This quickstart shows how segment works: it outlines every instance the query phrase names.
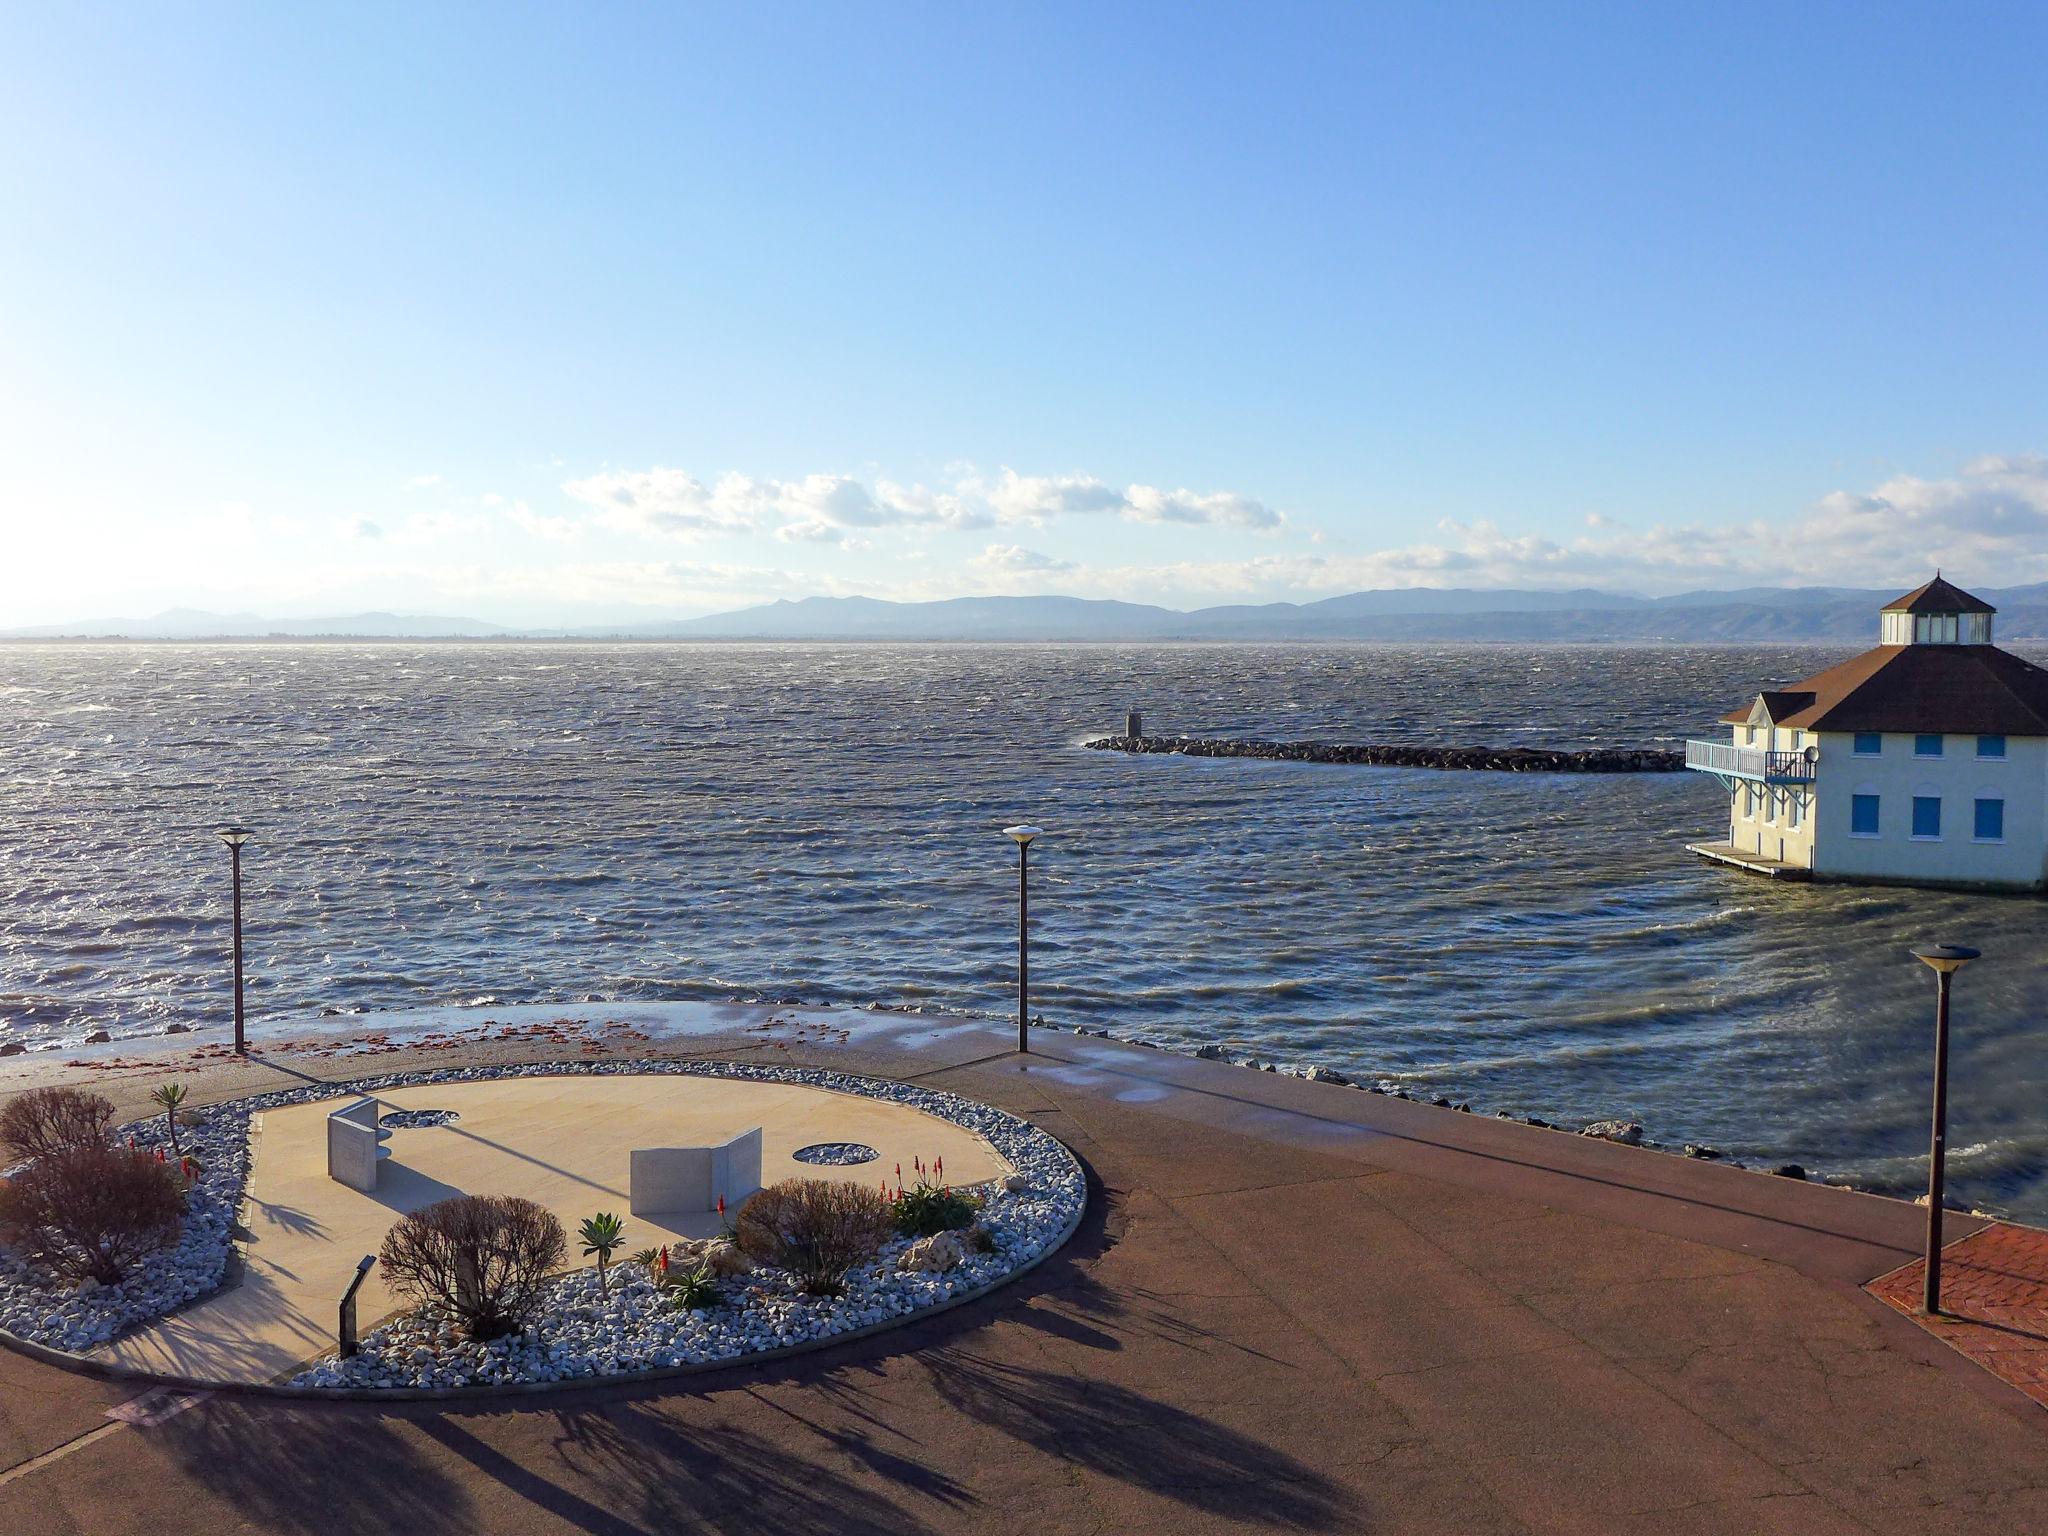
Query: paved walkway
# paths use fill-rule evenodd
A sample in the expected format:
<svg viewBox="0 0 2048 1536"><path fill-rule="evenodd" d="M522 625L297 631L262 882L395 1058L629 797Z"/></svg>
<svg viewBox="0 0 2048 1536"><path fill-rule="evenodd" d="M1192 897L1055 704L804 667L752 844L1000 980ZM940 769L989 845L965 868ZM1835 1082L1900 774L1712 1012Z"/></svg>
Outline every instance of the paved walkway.
<svg viewBox="0 0 2048 1536"><path fill-rule="evenodd" d="M2044 1406L2048 1406L2048 1231L1999 1222L1942 1248L1940 1317L1921 1314L1926 1264L1920 1259L1871 1283L1870 1291L1912 1318L1937 1337Z"/></svg>
<svg viewBox="0 0 2048 1536"><path fill-rule="evenodd" d="M217 1396L147 1427L100 1428L126 1390L0 1354L0 1529L59 1536L149 1525L154 1534L284 1531L919 1533L1209 1531L1923 1533L2048 1529L2048 1420L2041 1409L1861 1289L1911 1259L1920 1223L1914 1207L1099 1040L1048 1034L1029 1059L983 1028L846 1013L831 1027L733 1016L672 1050L808 1061L917 1077L1025 1112L1081 1153L1101 1186L1089 1222L1061 1254L1018 1285L939 1319L775 1369L698 1378L674 1390L594 1390L533 1402L437 1408L275 1404ZM334 1076L408 1065L403 1053L315 1064ZM197 1098L263 1078L249 1065L195 1080ZM148 1076L101 1083L139 1103Z"/></svg>

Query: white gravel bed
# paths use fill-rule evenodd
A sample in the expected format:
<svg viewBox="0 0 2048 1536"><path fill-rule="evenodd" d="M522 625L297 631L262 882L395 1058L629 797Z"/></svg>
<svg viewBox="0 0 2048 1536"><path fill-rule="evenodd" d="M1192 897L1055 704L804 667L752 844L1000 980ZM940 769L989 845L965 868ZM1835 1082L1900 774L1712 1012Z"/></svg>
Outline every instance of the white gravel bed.
<svg viewBox="0 0 2048 1536"><path fill-rule="evenodd" d="M804 1297L782 1273L765 1269L723 1282L726 1305L698 1311L673 1310L636 1263L616 1263L609 1297L600 1302L595 1269L577 1270L552 1282L536 1317L519 1333L482 1345L466 1342L435 1318L409 1312L366 1334L356 1357L321 1359L292 1380L309 1387L430 1388L559 1381L728 1360L904 1318L988 1285L1036 1260L1073 1228L1085 1204L1085 1180L1072 1153L1038 1127L994 1107L941 1090L821 1069L653 1059L412 1071L280 1091L181 1116L181 1141L203 1164L179 1244L137 1267L120 1286L74 1288L0 1251L0 1328L23 1339L75 1352L89 1349L219 1287L231 1257L231 1227L248 1174L248 1117L266 1109L420 1084L559 1075L679 1075L791 1083L892 1101L930 1113L982 1136L1022 1177L1020 1190L991 1184L979 1223L994 1237L994 1252L967 1254L947 1271L899 1271L895 1262L909 1240L894 1241L870 1264L848 1273L843 1296ZM161 1117L121 1130L146 1148L165 1142Z"/></svg>

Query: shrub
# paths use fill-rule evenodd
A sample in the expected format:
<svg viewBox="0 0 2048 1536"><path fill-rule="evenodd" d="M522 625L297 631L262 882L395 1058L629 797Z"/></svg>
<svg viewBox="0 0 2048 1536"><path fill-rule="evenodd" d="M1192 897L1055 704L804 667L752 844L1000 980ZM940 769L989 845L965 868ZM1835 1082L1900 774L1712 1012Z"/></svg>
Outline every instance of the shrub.
<svg viewBox="0 0 2048 1536"><path fill-rule="evenodd" d="M533 1306L549 1273L560 1265L567 1244L561 1222L542 1206L522 1197L469 1195L450 1198L406 1215L387 1234L379 1253L391 1288L449 1313L472 1340L485 1341L512 1331Z"/></svg>
<svg viewBox="0 0 2048 1536"><path fill-rule="evenodd" d="M908 1237L924 1237L969 1226L980 1212L980 1202L971 1196L948 1187L935 1185L921 1179L915 1188L899 1191L892 1205L894 1223L899 1232Z"/></svg>
<svg viewBox="0 0 2048 1536"><path fill-rule="evenodd" d="M838 1295L847 1270L874 1255L896 1227L890 1203L863 1187L829 1180L791 1179L757 1192L740 1209L734 1228L738 1248L756 1262L779 1267L795 1275L806 1294Z"/></svg>
<svg viewBox="0 0 2048 1536"><path fill-rule="evenodd" d="M28 1090L0 1107L0 1140L21 1160L41 1158L64 1148L107 1142L115 1108L112 1102L100 1094L74 1088L53 1086Z"/></svg>
<svg viewBox="0 0 2048 1536"><path fill-rule="evenodd" d="M112 1284L120 1281L132 1265L176 1240L182 1224L185 1193L174 1169L151 1154L89 1140L45 1152L15 1177L0 1183L0 1234L11 1246L66 1278Z"/></svg>

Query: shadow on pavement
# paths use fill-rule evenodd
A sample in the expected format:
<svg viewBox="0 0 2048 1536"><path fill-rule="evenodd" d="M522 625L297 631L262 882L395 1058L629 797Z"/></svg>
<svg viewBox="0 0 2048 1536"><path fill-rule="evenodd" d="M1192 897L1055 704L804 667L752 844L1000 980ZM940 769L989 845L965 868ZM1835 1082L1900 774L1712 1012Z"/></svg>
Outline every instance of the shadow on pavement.
<svg viewBox="0 0 2048 1536"><path fill-rule="evenodd" d="M511 1490L573 1526L598 1536L647 1536L710 1524L723 1533L787 1536L793 1532L833 1532L837 1536L915 1536L932 1530L910 1510L790 1445L729 1424L683 1424L669 1420L653 1404L625 1404L610 1412L560 1413L553 1450L577 1481L602 1492L606 1505L598 1505L488 1445L455 1417L422 1422L421 1430ZM869 1470L912 1493L953 1506L975 1502L968 1490L916 1462L862 1458ZM827 1439L832 1449L858 1455L847 1435Z"/></svg>
<svg viewBox="0 0 2048 1536"><path fill-rule="evenodd" d="M1208 1513L1224 1515L1246 1525L1319 1530L1355 1513L1350 1494L1309 1465L1230 1428L1113 1383L992 1360L955 1348L934 1354L923 1363L939 1395L962 1415L1000 1430L1052 1456Z"/></svg>
<svg viewBox="0 0 2048 1536"><path fill-rule="evenodd" d="M402 1530L441 1531L469 1528L470 1495L440 1468L402 1422L381 1417L285 1411L275 1402L218 1397L149 1431L166 1453L200 1488L207 1488L241 1512L251 1528L269 1532L317 1532L324 1536L383 1536ZM147 1515L137 1512L137 1525L147 1527Z"/></svg>

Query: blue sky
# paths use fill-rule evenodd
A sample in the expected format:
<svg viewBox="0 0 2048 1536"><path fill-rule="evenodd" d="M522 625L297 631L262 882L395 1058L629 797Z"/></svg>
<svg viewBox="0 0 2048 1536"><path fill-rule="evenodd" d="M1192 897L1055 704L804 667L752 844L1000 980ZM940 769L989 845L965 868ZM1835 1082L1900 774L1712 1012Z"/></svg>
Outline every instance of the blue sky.
<svg viewBox="0 0 2048 1536"><path fill-rule="evenodd" d="M0 67L0 517L16 557L0 564L0 625L192 605L284 614L381 606L528 621L699 612L804 592L1066 591L1183 604L1401 585L1596 585L1650 592L1757 582L1916 581L1933 562L1980 583L2047 578L2048 113L2037 77L2048 21L2041 6L1613 6L453 7L45 7L17 15Z"/></svg>

